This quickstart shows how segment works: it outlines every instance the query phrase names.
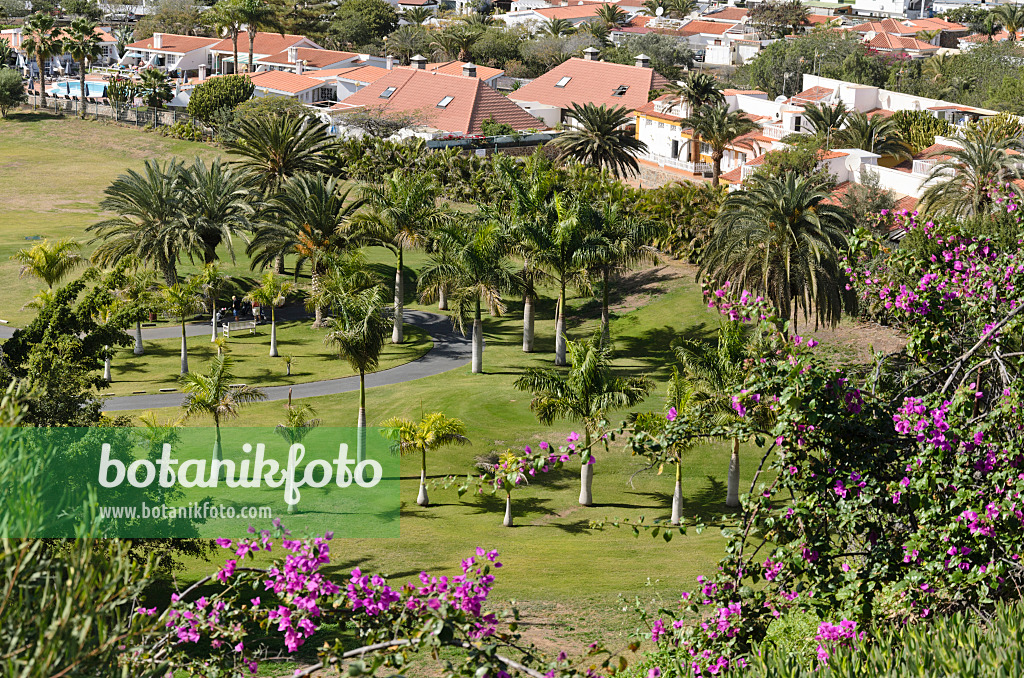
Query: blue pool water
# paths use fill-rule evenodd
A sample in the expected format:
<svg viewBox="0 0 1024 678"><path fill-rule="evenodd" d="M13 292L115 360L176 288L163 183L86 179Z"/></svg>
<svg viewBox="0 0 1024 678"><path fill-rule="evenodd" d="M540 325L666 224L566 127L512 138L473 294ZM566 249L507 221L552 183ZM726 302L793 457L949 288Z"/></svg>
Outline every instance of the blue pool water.
<svg viewBox="0 0 1024 678"><path fill-rule="evenodd" d="M68 83L61 83L47 89L47 93L54 94L78 96L80 92L80 83L76 81ZM99 97L103 95L106 84L102 82L90 81L86 81L87 96L92 97ZM70 84L70 93L68 88Z"/></svg>

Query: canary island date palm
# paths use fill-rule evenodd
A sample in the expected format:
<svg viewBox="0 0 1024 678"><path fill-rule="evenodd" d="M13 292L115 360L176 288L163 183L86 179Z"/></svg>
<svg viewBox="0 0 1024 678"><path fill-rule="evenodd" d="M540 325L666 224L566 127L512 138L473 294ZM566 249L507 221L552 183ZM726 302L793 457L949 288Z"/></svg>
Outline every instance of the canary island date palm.
<svg viewBox="0 0 1024 678"><path fill-rule="evenodd" d="M272 272L266 272L262 278L260 286L250 291L244 298L251 303L263 309L269 308L271 316L271 339L269 357L279 357L277 344L276 325L276 307L284 303L287 295L294 290L294 284L282 280Z"/></svg>
<svg viewBox="0 0 1024 678"><path fill-rule="evenodd" d="M1007 32L1011 42L1016 41L1018 33L1024 25L1024 4L1014 3L1004 3L996 6L992 11Z"/></svg>
<svg viewBox="0 0 1024 678"><path fill-rule="evenodd" d="M473 373L482 373L484 345L482 311L484 304L492 317L498 317L506 311L502 296L516 290L516 274L509 257L509 247L497 222L477 220L476 223L451 225L441 235L442 246L446 253L444 259L433 258L419 274L419 292L422 300L428 303L436 299L441 288L448 290L453 322L464 335L467 316L472 316L472 355L471 368Z"/></svg>
<svg viewBox="0 0 1024 678"><path fill-rule="evenodd" d="M1021 178L1020 156L1014 153L1024 149L1019 140L1003 138L994 128L978 133L969 134L960 140L961 148L943 149L942 154L944 158L936 162L924 183L926 187L922 195L921 210L928 213L945 213L957 218L984 214L990 211L995 203L989 194L992 186L1010 183L1010 190L1020 192L1013 180Z"/></svg>
<svg viewBox="0 0 1024 678"><path fill-rule="evenodd" d="M610 348L592 340L567 342L570 366L567 374L553 369L528 369L525 374L514 382L515 389L532 393L531 409L542 424L549 425L558 418L583 423L585 446L582 456L580 505L592 506L593 455L591 450L592 436L597 433L609 412L638 405L645 399L652 385L645 377L618 377L612 373Z"/></svg>
<svg viewBox="0 0 1024 678"><path fill-rule="evenodd" d="M232 239L239 236L244 237L252 228L252 218L255 213L253 195L242 173L217 160L208 165L199 157L193 164L182 168L180 178L181 206L181 221L189 252L200 253L204 263L208 265L216 262L218 246L225 245L232 262L236 260Z"/></svg>
<svg viewBox="0 0 1024 678"><path fill-rule="evenodd" d="M393 441L395 450L402 454L419 454L421 465L419 492L416 503L424 508L430 504L426 484L426 467L427 453L448 446L469 444L464 423L459 419L448 417L440 412L432 412L421 416L418 422L398 417L388 419L380 424L385 437Z"/></svg>
<svg viewBox="0 0 1024 678"><path fill-rule="evenodd" d="M724 102L724 95L716 78L708 73L688 71L680 81L669 85L666 89L678 98L677 106L681 112L691 115L703 106L716 105Z"/></svg>
<svg viewBox="0 0 1024 678"><path fill-rule="evenodd" d="M266 393L260 388L247 385L232 385L236 376L232 373L233 361L228 355L219 355L211 359L209 374L194 373L184 374L181 378L182 389L186 394L181 406L184 419L206 415L212 416L215 427L215 441L213 451L213 463L211 467L211 478L218 462L223 462L220 425L226 419L237 417L240 409L245 406L266 399ZM225 463L219 463L218 478L222 479L226 478ZM232 476L234 469L234 462L226 462L232 466Z"/></svg>
<svg viewBox="0 0 1024 678"><path fill-rule="evenodd" d="M203 310L205 301L197 281L191 279L190 281L162 287L160 291L162 306L167 314L179 319L181 330L181 367L180 372L183 376L189 373L185 322L188 318L195 313Z"/></svg>
<svg viewBox="0 0 1024 678"><path fill-rule="evenodd" d="M789 331L796 333L799 310L807 318L810 310L815 310L815 321L834 327L844 312L856 313L857 298L844 271L841 256L848 246L844 233L851 229L851 215L845 208L828 203L830 194L817 180L788 171L782 177L765 177L755 174L746 182L746 188L729 194L722 204L700 262L700 274L717 286L729 281L737 288L761 294L772 303L780 317L791 321Z"/></svg>
<svg viewBox="0 0 1024 678"><path fill-rule="evenodd" d="M404 290L404 253L408 250L424 248L430 239L430 234L447 222L450 213L438 202L439 188L427 174L415 174L396 170L379 183L365 186L362 194L368 208L353 218L353 225L361 239L388 249L396 255L396 266L394 288L394 308L392 342L398 344L404 343L403 320Z"/></svg>
<svg viewBox="0 0 1024 678"><path fill-rule="evenodd" d="M20 273L21 277L34 277L46 284L48 289L52 290L55 285L59 283L73 271L85 263L85 259L81 257L79 253L81 246L78 242L68 239L62 239L53 241L45 240L31 247L18 250L10 259L21 264Z"/></svg>
<svg viewBox="0 0 1024 678"><path fill-rule="evenodd" d="M682 124L692 129L694 139L706 144L711 148L712 168L712 187L718 187L721 171L721 164L726 148L739 137L759 128L743 111L729 111L727 103L714 105L705 105L697 109L695 114L684 119Z"/></svg>
<svg viewBox="0 0 1024 678"><path fill-rule="evenodd" d="M827 146L831 147L831 141L837 138L836 134L847 124L850 112L845 103L841 101L833 105L811 103L804 107L804 120L814 133L827 139Z"/></svg>
<svg viewBox="0 0 1024 678"><path fill-rule="evenodd" d="M538 34L540 35L558 38L574 34L576 30L572 23L563 18L554 17L542 22L538 29Z"/></svg>
<svg viewBox="0 0 1024 678"><path fill-rule="evenodd" d="M28 58L36 60L40 82L40 89L41 103L45 107L47 98L46 85L45 65L51 59L64 53L63 43L56 28L56 21L53 16L38 12L27 17L24 21L22 32L23 38L22 46Z"/></svg>
<svg viewBox="0 0 1024 678"><path fill-rule="evenodd" d="M879 115L869 117L860 111L855 111L849 114L847 121L847 126L838 133L838 144L845 148L856 148L874 153L883 156L888 156L901 160L909 159L911 155L911 150L909 146L903 139L898 127L893 120Z"/></svg>
<svg viewBox="0 0 1024 678"><path fill-rule="evenodd" d="M87 62L91 62L100 57L103 52L100 37L95 23L85 18L72 19L70 24L64 31L63 45L66 53L79 64L79 77L80 91L79 95L80 113L81 118L86 118L85 98L87 94L86 79L86 70Z"/></svg>
<svg viewBox="0 0 1024 678"><path fill-rule="evenodd" d="M633 122L632 114L624 107L595 106L591 103L580 104L574 103L566 113L572 125L549 143L557 151L560 158L571 158L581 163L609 171L617 177L632 176L640 170L635 156L648 150L646 144L635 136L626 126Z"/></svg>
<svg viewBox="0 0 1024 678"><path fill-rule="evenodd" d="M284 35L284 27L280 20L278 5L264 0L234 0L237 4L235 10L242 23L247 27L248 49L248 58L246 71L251 72L255 70L254 59L254 44L261 30L270 29ZM236 72L240 72L236 58L235 64Z"/></svg>

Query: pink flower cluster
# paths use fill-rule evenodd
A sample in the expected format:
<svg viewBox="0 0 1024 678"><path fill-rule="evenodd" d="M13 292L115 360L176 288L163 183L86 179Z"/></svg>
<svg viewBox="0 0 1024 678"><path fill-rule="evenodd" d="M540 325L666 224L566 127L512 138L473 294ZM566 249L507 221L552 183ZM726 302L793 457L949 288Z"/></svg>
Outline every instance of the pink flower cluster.
<svg viewBox="0 0 1024 678"><path fill-rule="evenodd" d="M704 288L702 293L706 299L709 308L716 308L731 321L750 323L771 318L774 314L771 303L762 296L756 295L746 290L737 290L730 281L725 281L721 288L711 290Z"/></svg>
<svg viewBox="0 0 1024 678"><path fill-rule="evenodd" d="M818 659L822 664L826 664L830 656L829 648L844 645L852 645L853 641L862 640L865 636L864 632L857 633L857 623L850 620L841 620L838 625L826 621L821 623L815 638L819 643L817 650Z"/></svg>
<svg viewBox="0 0 1024 678"><path fill-rule="evenodd" d="M943 401L942 407L929 409L919 397L907 397L898 411L893 417L896 432L905 435L915 435L918 442L926 442L948 452L956 441L946 437L950 427L947 417L950 401Z"/></svg>

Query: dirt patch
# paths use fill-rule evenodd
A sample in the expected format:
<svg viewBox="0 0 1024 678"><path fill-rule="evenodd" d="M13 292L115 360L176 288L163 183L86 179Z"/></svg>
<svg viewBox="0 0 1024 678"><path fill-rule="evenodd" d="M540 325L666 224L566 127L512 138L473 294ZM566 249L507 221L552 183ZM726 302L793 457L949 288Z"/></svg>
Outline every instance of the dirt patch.
<svg viewBox="0 0 1024 678"><path fill-rule="evenodd" d="M530 523L533 526L541 526L546 525L557 520L563 519L576 512L581 508L577 506L574 506L555 513L543 516Z"/></svg>

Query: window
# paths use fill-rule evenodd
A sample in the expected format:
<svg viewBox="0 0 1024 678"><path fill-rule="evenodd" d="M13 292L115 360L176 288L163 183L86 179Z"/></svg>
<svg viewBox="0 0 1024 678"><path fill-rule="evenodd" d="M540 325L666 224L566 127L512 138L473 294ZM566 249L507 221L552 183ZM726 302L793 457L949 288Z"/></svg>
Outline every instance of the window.
<svg viewBox="0 0 1024 678"><path fill-rule="evenodd" d="M453 100L453 96L445 96L437 105L438 108L446 108Z"/></svg>
<svg viewBox="0 0 1024 678"><path fill-rule="evenodd" d="M379 98L389 98L396 91L396 87L387 87L379 96Z"/></svg>
<svg viewBox="0 0 1024 678"><path fill-rule="evenodd" d="M794 131L801 132L802 124L802 116L796 115L794 123Z"/></svg>
<svg viewBox="0 0 1024 678"><path fill-rule="evenodd" d="M621 85L613 91L612 96L616 97L620 97L624 96L628 89L628 86L624 85Z"/></svg>
<svg viewBox="0 0 1024 678"><path fill-rule="evenodd" d="M563 88L570 82L571 78L570 76L566 76L561 78L555 85L554 87Z"/></svg>

